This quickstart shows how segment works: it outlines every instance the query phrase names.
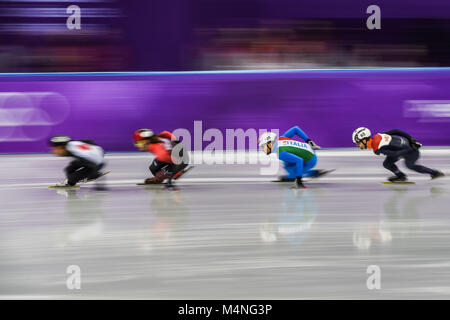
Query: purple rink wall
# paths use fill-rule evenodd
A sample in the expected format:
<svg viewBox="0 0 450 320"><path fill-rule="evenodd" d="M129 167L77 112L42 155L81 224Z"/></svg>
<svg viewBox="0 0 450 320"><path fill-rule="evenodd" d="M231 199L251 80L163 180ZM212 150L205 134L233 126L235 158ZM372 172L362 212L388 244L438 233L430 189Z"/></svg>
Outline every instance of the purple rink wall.
<svg viewBox="0 0 450 320"><path fill-rule="evenodd" d="M450 145L450 68L421 68L417 69L311 70L226 72L138 73L37 74L0 74L0 153L27 153L48 151L46 143L49 136L56 134L67 134L76 139L91 138L108 151L135 151L131 138L134 130L145 127L158 131L182 128L189 130L192 136L191 149L200 149L211 143L204 134L207 129L218 129L226 137L226 129L278 129L282 132L297 124L313 139L324 148L352 147L351 135L354 129L360 126L367 126L374 132L397 128L407 131L425 145L441 146ZM246 142L246 148L256 149L256 141ZM194 121L198 121L196 130L194 135ZM221 148L226 149L225 137Z"/></svg>

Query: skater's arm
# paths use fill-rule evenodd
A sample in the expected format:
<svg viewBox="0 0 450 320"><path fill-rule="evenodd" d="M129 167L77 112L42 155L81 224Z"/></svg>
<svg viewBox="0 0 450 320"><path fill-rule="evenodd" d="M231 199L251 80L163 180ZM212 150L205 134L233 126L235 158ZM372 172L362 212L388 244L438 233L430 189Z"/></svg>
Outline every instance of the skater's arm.
<svg viewBox="0 0 450 320"><path fill-rule="evenodd" d="M301 138L305 141L308 141L309 139L305 132L299 127L297 126L295 126L291 128L282 135L284 137L291 138L296 135L297 136Z"/></svg>
<svg viewBox="0 0 450 320"><path fill-rule="evenodd" d="M171 132L167 131L164 131L160 133L159 132L158 137L169 139L172 140L176 140L176 138Z"/></svg>
<svg viewBox="0 0 450 320"><path fill-rule="evenodd" d="M422 144L419 142L414 138L405 132L397 129L392 129L394 130L390 130L387 132L386 133L390 135L395 135L403 137L407 139L410 143L411 147L415 150L417 150L422 147Z"/></svg>
<svg viewBox="0 0 450 320"><path fill-rule="evenodd" d="M321 149L316 143L309 139L309 138L305 132L297 126L294 126L283 134L282 137L286 137L291 138L296 135L297 136L301 138L311 146L313 150Z"/></svg>
<svg viewBox="0 0 450 320"><path fill-rule="evenodd" d="M391 135L395 135L403 137L409 140L412 138L409 134L401 130L397 129L393 129L385 132L384 133L393 136Z"/></svg>

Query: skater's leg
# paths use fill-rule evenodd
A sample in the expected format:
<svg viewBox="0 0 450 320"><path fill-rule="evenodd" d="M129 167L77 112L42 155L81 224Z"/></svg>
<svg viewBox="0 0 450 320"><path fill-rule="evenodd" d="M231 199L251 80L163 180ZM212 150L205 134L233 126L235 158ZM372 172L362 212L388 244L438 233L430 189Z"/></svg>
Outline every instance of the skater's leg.
<svg viewBox="0 0 450 320"><path fill-rule="evenodd" d="M163 162L156 160L154 160L150 166L149 168L151 172L154 176L153 178L149 178L145 180L145 183L150 184L156 184L161 183L166 179L171 178L173 175L172 171L174 165L169 163Z"/></svg>
<svg viewBox="0 0 450 320"><path fill-rule="evenodd" d="M87 161L77 159L71 162L68 167L65 168L66 175L69 185L74 186L83 179L87 179L91 176L96 173L96 165Z"/></svg>
<svg viewBox="0 0 450 320"><path fill-rule="evenodd" d="M149 167L150 172L154 175L152 176L156 176L156 175L167 163L162 162L157 160L154 160Z"/></svg>
<svg viewBox="0 0 450 320"><path fill-rule="evenodd" d="M436 174L438 170L434 170L421 165L416 164L416 163L420 156L419 150L415 150L415 151L408 153L403 156L405 160L405 165L411 170L424 174L429 174L432 176Z"/></svg>
<svg viewBox="0 0 450 320"><path fill-rule="evenodd" d="M406 176L404 173L399 170L395 163L400 159L395 157L391 157L387 156L383 163L383 167L394 173L397 177L402 177Z"/></svg>
<svg viewBox="0 0 450 320"><path fill-rule="evenodd" d="M289 175L293 174L295 178L304 176L303 175L303 163L305 161L301 158L293 154L292 154L285 151L279 153L279 158L280 160L295 164L291 166L294 168L289 168Z"/></svg>
<svg viewBox="0 0 450 320"><path fill-rule="evenodd" d="M285 171L286 169L287 175L283 178L288 179L295 179L297 175L297 171L296 164L292 162L284 162L283 164Z"/></svg>
<svg viewBox="0 0 450 320"><path fill-rule="evenodd" d="M70 162L68 166L64 169L67 180L67 184L73 186L76 184L75 177L75 172L82 167L82 166L79 160L75 160L71 162Z"/></svg>
<svg viewBox="0 0 450 320"><path fill-rule="evenodd" d="M183 163L179 164L173 164L171 168L171 170L173 174L174 175L175 175L185 169L188 165L188 163Z"/></svg>
<svg viewBox="0 0 450 320"><path fill-rule="evenodd" d="M306 177L313 177L317 175L319 171L317 170L311 170L316 166L317 162L317 157L315 154L314 157L306 162L304 163L303 174Z"/></svg>
<svg viewBox="0 0 450 320"><path fill-rule="evenodd" d="M104 167L105 164L103 163L99 165L96 165L94 170L92 174L87 178L90 180L94 180L100 177L103 173L99 171Z"/></svg>
<svg viewBox="0 0 450 320"><path fill-rule="evenodd" d="M82 167L82 163L81 161L77 159L70 162L68 166L64 169L66 174L66 176L70 174L72 174L81 167Z"/></svg>
<svg viewBox="0 0 450 320"><path fill-rule="evenodd" d="M295 183L293 187L297 189L301 189L305 188L302 181L304 162L302 158L290 153L286 152L287 151L283 151L279 153L279 158L280 160L289 162L295 164Z"/></svg>
<svg viewBox="0 0 450 320"><path fill-rule="evenodd" d="M180 165L176 165L174 168L174 172L173 177L175 180L177 179L186 172L185 170L188 165L188 163L181 163Z"/></svg>

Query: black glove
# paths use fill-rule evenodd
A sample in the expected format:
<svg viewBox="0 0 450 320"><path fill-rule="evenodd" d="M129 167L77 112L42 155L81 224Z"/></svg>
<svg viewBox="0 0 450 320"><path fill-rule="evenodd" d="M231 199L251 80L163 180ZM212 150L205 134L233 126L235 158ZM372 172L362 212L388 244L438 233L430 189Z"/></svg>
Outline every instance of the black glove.
<svg viewBox="0 0 450 320"><path fill-rule="evenodd" d="M413 150L418 150L421 146L422 148L422 144L420 143L415 139L411 137L409 140L411 146Z"/></svg>
<svg viewBox="0 0 450 320"><path fill-rule="evenodd" d="M316 143L309 139L305 141L313 148L311 149L317 150L322 148L316 144Z"/></svg>

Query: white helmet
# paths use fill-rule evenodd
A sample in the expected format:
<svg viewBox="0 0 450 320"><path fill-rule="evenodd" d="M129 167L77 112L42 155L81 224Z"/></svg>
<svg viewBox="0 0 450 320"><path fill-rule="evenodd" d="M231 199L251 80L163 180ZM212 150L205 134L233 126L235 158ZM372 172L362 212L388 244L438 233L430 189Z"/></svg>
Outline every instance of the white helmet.
<svg viewBox="0 0 450 320"><path fill-rule="evenodd" d="M258 140L259 146L260 147L261 147L266 144L270 142L274 142L276 140L277 136L277 134L273 132L264 132L259 138L259 142Z"/></svg>
<svg viewBox="0 0 450 320"><path fill-rule="evenodd" d="M370 138L371 136L371 132L368 128L364 127L360 127L353 131L352 137L353 143L358 144L362 140L366 138Z"/></svg>

